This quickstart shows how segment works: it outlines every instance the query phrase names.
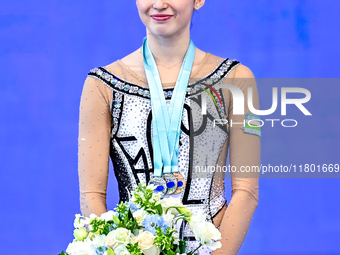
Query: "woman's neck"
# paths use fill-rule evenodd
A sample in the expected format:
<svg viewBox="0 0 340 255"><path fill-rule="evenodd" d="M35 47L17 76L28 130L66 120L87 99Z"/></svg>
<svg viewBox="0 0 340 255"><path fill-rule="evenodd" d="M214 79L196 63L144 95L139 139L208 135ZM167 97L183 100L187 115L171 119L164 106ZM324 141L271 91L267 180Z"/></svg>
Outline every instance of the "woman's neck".
<svg viewBox="0 0 340 255"><path fill-rule="evenodd" d="M157 64L168 66L174 65L179 62L183 61L185 55L189 45L190 41L190 35L189 33L176 36L168 37L155 36L147 31L147 38L149 46Z"/></svg>

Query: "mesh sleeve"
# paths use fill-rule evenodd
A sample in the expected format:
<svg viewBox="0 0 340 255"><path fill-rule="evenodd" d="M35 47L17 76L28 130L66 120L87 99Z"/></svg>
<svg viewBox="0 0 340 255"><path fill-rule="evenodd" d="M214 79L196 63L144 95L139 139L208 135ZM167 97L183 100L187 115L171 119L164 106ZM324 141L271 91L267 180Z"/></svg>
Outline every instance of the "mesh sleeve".
<svg viewBox="0 0 340 255"><path fill-rule="evenodd" d="M109 162L111 120L110 107L112 98L112 94L109 88L105 86L102 82L93 77L87 76L83 87L80 104L79 115L78 159L78 169L81 213L86 217L93 213L99 216L103 213L107 211L106 202L106 196Z"/></svg>
<svg viewBox="0 0 340 255"><path fill-rule="evenodd" d="M231 200L223 216L219 230L222 236L222 247L212 254L237 254L245 238L251 222L253 215L258 204L259 186L259 172L248 172L244 171L248 167L260 167L260 136L244 132L244 126L243 122L247 113L252 114L248 107L248 87L252 87L253 106L259 110L259 100L256 82L253 74L250 69L243 65L238 65L233 71L232 79L227 79L228 83L238 87L243 91L244 97L244 115L233 115L233 102L232 95L228 89L229 107L228 111L230 130L230 167L236 170L236 172L231 171L231 175L232 193ZM244 172L240 172L243 168Z"/></svg>

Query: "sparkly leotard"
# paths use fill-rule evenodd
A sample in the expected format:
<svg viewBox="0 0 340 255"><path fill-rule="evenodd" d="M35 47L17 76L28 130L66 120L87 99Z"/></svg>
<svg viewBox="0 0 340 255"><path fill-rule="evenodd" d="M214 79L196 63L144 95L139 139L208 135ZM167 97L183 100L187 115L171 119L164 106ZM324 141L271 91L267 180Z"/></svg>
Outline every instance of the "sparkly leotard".
<svg viewBox="0 0 340 255"><path fill-rule="evenodd" d="M253 106L259 110L259 104L256 84L252 72L236 60L224 59L207 53L203 61L191 74L184 104L181 127L179 154L179 171L186 180L185 190L181 193L172 196L177 197L194 212L201 210L219 229L222 235L222 248L216 251L225 254L236 254L243 242L253 214L258 204L258 179L256 175L250 176L231 173L232 189L232 197L228 207L225 196L224 183L224 172L210 171L197 171L197 166L205 167L210 166L225 166L230 145L230 164L238 169L242 166L260 165L260 136L243 132L243 125L214 125L214 119L242 122L246 113L250 113L246 99L244 115L233 115L232 95L228 89L215 89L219 96L212 92L216 102L210 97L206 98L206 115L201 114L203 88L212 91L217 84L231 84L240 88L246 97L248 87L253 87ZM81 212L87 216L91 213L99 215L106 211L106 194L109 158L111 158L118 184L120 201L128 201L129 194L138 183L147 183L153 175L152 116L149 91L146 80L140 77L121 61L119 60L109 65L91 69L84 83L80 106L78 169L79 177ZM179 235L188 242L188 252L198 246L188 225L178 224ZM173 86L163 87L166 102L169 106L174 84L165 84ZM204 246L198 250L199 254L212 254L211 250Z"/></svg>

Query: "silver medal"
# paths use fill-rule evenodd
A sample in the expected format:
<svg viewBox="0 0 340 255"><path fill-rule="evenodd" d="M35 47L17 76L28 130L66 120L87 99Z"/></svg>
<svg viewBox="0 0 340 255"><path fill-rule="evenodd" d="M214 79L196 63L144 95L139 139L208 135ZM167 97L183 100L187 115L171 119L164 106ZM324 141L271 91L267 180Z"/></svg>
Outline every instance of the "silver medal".
<svg viewBox="0 0 340 255"><path fill-rule="evenodd" d="M177 180L175 176L171 173L165 173L167 174L163 174L163 176L161 177L163 177L165 181L167 186L167 190L166 194L170 194L174 193L177 187Z"/></svg>
<svg viewBox="0 0 340 255"><path fill-rule="evenodd" d="M158 192L162 194L162 197L167 191L167 184L165 180L161 177L155 177L151 178L151 179L148 184L152 184L156 186L156 189L155 187L154 192Z"/></svg>

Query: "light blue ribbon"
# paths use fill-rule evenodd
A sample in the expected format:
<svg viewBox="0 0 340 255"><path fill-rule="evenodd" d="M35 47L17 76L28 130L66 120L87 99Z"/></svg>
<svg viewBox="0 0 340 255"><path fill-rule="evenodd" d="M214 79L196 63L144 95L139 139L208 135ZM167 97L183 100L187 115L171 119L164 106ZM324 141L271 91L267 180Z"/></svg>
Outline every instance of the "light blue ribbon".
<svg viewBox="0 0 340 255"><path fill-rule="evenodd" d="M153 116L153 125L154 159L154 176L162 177L162 161L164 165L164 173L178 172L178 157L180 129L184 102L187 88L195 55L195 45L191 39L182 65L179 73L170 103L169 110L167 108L161 81L157 66L147 41L147 37L145 37L143 41L143 45L142 49L144 66L149 86Z"/></svg>

